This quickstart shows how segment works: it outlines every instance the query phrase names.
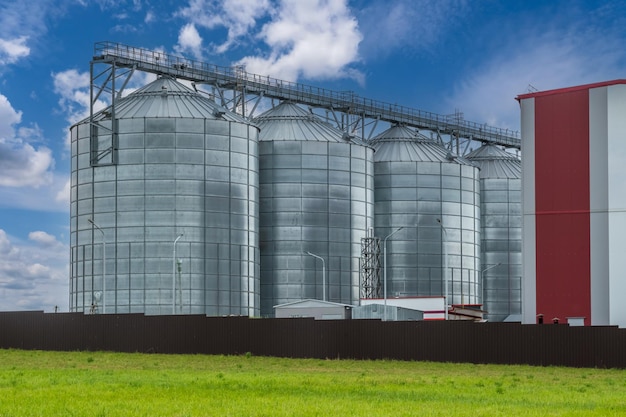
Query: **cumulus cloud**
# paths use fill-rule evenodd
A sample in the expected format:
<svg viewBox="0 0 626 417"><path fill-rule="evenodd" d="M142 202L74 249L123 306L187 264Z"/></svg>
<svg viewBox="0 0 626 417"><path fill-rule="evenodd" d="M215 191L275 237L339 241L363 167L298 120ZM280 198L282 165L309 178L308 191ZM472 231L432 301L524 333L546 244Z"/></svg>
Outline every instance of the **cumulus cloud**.
<svg viewBox="0 0 626 417"><path fill-rule="evenodd" d="M43 231L32 232L29 237L33 243L23 242L13 243L4 230L0 229L0 310L5 311L28 310L42 310L53 311L55 305L67 311L68 253L68 248L54 237Z"/></svg>
<svg viewBox="0 0 626 417"><path fill-rule="evenodd" d="M47 233L43 231L34 231L30 232L28 236L30 240L44 247L53 247L63 244L57 240L54 236Z"/></svg>
<svg viewBox="0 0 626 417"><path fill-rule="evenodd" d="M88 72L80 72L75 69L70 69L52 74L54 88L54 92L60 96L58 102L60 110L64 113L69 124L68 127L88 117L90 109L90 76ZM155 75L150 73L138 72L132 78L126 87L123 96L130 94L130 93L156 79ZM103 94L98 101L94 103L94 113L110 105L110 98Z"/></svg>
<svg viewBox="0 0 626 417"><path fill-rule="evenodd" d="M5 186L0 185L0 209L5 208L28 210L36 212L44 211L51 213L69 213L70 190L66 186L69 175L57 175L52 176L50 184L41 186L34 191L25 187Z"/></svg>
<svg viewBox="0 0 626 417"><path fill-rule="evenodd" d="M349 8L346 0L310 0L306 1L290 0L189 0L188 5L180 9L176 15L188 21L181 29L175 50L179 52L191 52L196 59L201 59L205 48L216 54L222 54L245 42L254 42L258 54L247 56L234 64L246 67L247 71L293 81L301 77L317 79L353 78L362 83L364 75L350 66L359 60L358 49L362 39L357 20ZM222 43L202 45L201 30L223 29L227 29L227 39Z"/></svg>
<svg viewBox="0 0 626 417"><path fill-rule="evenodd" d="M75 4L75 0L37 0L36 2L14 1L8 1L0 2L0 66L12 64L32 54L33 45L37 45L43 36L47 33L49 21L53 20L65 14L68 7Z"/></svg>
<svg viewBox="0 0 626 417"><path fill-rule="evenodd" d="M188 6L180 9L176 15L184 18L196 26L207 29L214 29L218 27L226 28L228 32L227 39L224 43L217 45L213 45L214 53L223 53L233 46L239 38L248 34L251 28L255 27L258 19L267 14L271 8L270 0L190 0Z"/></svg>
<svg viewBox="0 0 626 417"><path fill-rule="evenodd" d="M90 95L89 91L90 81L90 76L88 72L80 72L74 69L70 69L61 72L52 74L54 87L54 92L60 96L59 103L60 108L68 115L68 121L72 124L86 118L89 114Z"/></svg>
<svg viewBox="0 0 626 417"><path fill-rule="evenodd" d="M16 131L15 126L21 122L22 113L14 109L8 99L0 93L0 186L13 187L33 186L37 187L52 183L52 170L54 166L54 161L51 150L44 146L34 147L30 142L34 138L39 139L40 130L36 127L28 128L21 128Z"/></svg>
<svg viewBox="0 0 626 417"><path fill-rule="evenodd" d="M239 38L247 34L250 28L255 26L257 19L265 15L270 9L270 2L267 0L239 0L237 1L227 1L223 4L223 8L225 20L225 25L228 29L228 38L226 42L216 48L216 53L222 53L229 49L234 42Z"/></svg>
<svg viewBox="0 0 626 417"><path fill-rule="evenodd" d="M26 44L27 38L26 36L22 36L17 38L11 39L4 39L0 38L0 65L11 64L15 62L19 59L28 56L30 53L30 48Z"/></svg>
<svg viewBox="0 0 626 417"><path fill-rule="evenodd" d="M67 70L52 74L54 88L54 92L60 96L58 104L68 123L64 130L65 136L65 143L66 149L69 149L71 140L69 130L70 126L88 117L90 109L90 76L88 72L80 72L74 69ZM94 110L97 111L106 107L107 103L100 98L94 105Z"/></svg>
<svg viewBox="0 0 626 417"><path fill-rule="evenodd" d="M193 23L189 23L181 28L178 38L178 43L175 47L176 52L181 53L190 52L197 60L202 60L202 39Z"/></svg>
<svg viewBox="0 0 626 417"><path fill-rule="evenodd" d="M71 188L71 182L69 177L63 186L56 194L54 200L58 203L62 204L63 206L68 207L70 206L70 200L71 194L70 196Z"/></svg>
<svg viewBox="0 0 626 417"><path fill-rule="evenodd" d="M356 18L352 15L344 0L317 0L306 2L291 0L283 0L274 12L271 21L264 25L259 37L269 48L270 52L264 56L249 56L239 60L238 65L244 65L249 72L268 75L288 80L296 80L301 77L312 79L332 79L348 77L362 81L362 75L349 65L359 60L358 49L362 37Z"/></svg>
<svg viewBox="0 0 626 417"><path fill-rule="evenodd" d="M14 125L21 122L22 113L21 111L17 111L13 108L8 99L4 95L0 95L0 138L6 138L14 136L15 132Z"/></svg>

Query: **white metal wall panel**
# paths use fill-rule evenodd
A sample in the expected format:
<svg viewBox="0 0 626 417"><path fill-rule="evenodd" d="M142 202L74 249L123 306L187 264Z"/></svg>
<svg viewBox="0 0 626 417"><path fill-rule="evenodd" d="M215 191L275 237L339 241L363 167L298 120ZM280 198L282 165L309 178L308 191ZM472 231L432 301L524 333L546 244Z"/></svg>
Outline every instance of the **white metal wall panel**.
<svg viewBox="0 0 626 417"><path fill-rule="evenodd" d="M535 98L521 99L521 119L522 153L522 248L522 322L528 324L535 323L536 319L536 230L535 207Z"/></svg>
<svg viewBox="0 0 626 417"><path fill-rule="evenodd" d="M589 90L589 163L590 185L590 239L591 307L591 325L606 325L610 323L609 316L610 307L609 296L609 282L608 199L608 172L607 157L608 153L607 132L607 87Z"/></svg>
<svg viewBox="0 0 626 417"><path fill-rule="evenodd" d="M619 84L608 87L607 101L608 183L608 192L609 222L608 226L609 240L609 270L610 324L626 328L626 303L624 303L624 294L626 294L626 258L625 254L626 248L626 204L626 85Z"/></svg>

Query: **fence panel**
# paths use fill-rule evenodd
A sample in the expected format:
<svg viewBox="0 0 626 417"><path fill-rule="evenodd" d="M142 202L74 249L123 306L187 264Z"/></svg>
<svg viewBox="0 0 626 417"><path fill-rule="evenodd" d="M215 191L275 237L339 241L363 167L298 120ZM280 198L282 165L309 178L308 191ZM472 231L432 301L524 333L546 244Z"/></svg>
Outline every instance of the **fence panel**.
<svg viewBox="0 0 626 417"><path fill-rule="evenodd" d="M85 315L81 313L45 313L36 312L0 312L0 348L32 349L70 351L74 350L197 354L222 354L237 355L249 352L255 355L302 358L322 358L387 359L428 361L508 364L525 364L543 366L597 367L626 368L626 330L611 326L573 327L566 325L523 325L512 323L477 323L456 321L442 322L382 322L378 320L340 320L318 321L306 318L288 319L250 319L246 317L207 317L199 315L165 316L147 316L135 314Z"/></svg>

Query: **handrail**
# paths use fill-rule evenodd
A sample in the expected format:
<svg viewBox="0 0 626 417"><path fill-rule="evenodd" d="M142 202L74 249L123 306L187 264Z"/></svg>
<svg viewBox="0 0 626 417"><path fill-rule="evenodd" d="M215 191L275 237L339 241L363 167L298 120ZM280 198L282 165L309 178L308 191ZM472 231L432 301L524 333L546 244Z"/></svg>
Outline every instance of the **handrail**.
<svg viewBox="0 0 626 417"><path fill-rule="evenodd" d="M247 92L263 92L264 96L299 102L303 104L325 108L339 110L366 117L377 118L394 123L401 123L421 128L475 140L491 142L510 147L520 148L521 144L519 132L490 126L464 120L450 120L449 116L441 115L404 106L361 97L350 91L336 91L309 85L277 79L269 76L264 76L247 72L241 67L228 67L197 61L163 52L106 41L95 43L94 62L115 60L116 65L133 66L140 70L165 74L197 82L209 83L232 88L245 87Z"/></svg>

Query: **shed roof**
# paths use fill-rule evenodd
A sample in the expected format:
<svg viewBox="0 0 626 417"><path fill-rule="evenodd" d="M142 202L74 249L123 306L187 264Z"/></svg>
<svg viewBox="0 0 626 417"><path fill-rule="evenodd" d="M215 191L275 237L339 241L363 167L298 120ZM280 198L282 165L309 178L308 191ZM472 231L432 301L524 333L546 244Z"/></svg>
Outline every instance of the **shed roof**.
<svg viewBox="0 0 626 417"><path fill-rule="evenodd" d="M274 306L274 308L286 308L284 307L293 308L300 308L323 307L348 307L352 308L354 306L347 304L337 303L328 301L313 299L303 299Z"/></svg>

